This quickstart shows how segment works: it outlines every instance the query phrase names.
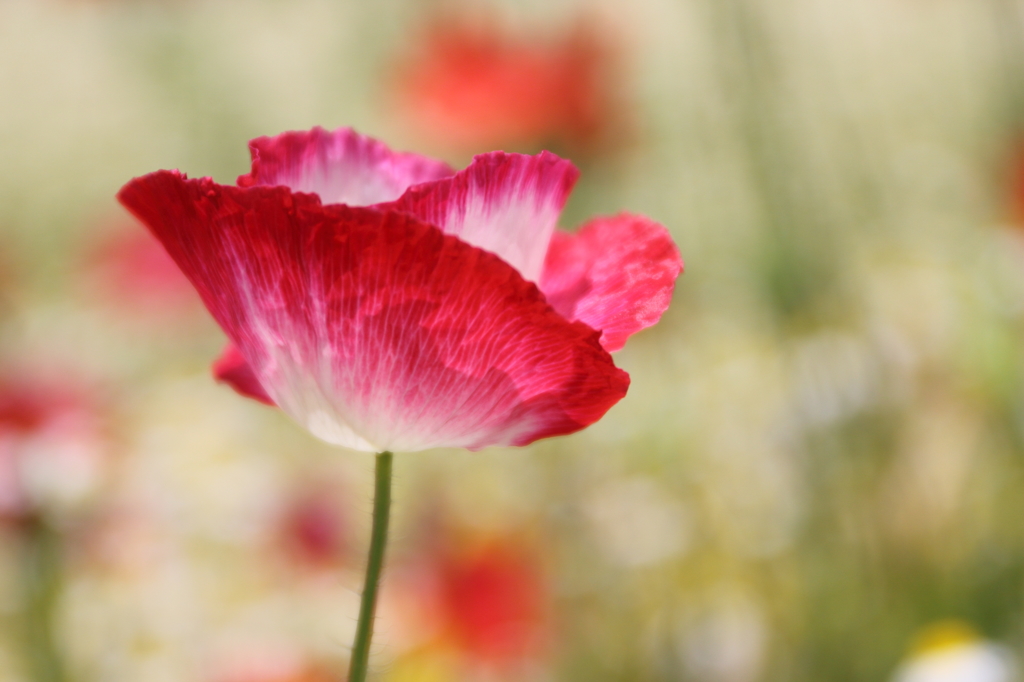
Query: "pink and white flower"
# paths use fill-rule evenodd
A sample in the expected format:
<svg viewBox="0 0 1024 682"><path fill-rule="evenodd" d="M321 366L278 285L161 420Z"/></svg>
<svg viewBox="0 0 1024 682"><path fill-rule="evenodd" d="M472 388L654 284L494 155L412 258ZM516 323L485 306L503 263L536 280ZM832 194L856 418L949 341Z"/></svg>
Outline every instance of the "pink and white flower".
<svg viewBox="0 0 1024 682"><path fill-rule="evenodd" d="M540 438L576 432L597 420L626 393L629 375L614 366L608 351L620 349L629 335L656 322L668 305L682 262L667 229L645 217L627 214L593 220L575 234L555 232L556 222L579 173L571 163L547 152L532 156L497 152L477 156L467 168L456 173L444 163L413 154L393 152L381 143L346 128L331 132L315 129L251 141L252 171L238 179L238 186L219 185L209 178L191 179L176 171L160 171L132 180L119 192L120 201L151 229L193 284L231 342L215 366L216 374L245 395L276 405L322 440L361 451L414 451L437 447L481 448L490 445L524 445Z"/></svg>

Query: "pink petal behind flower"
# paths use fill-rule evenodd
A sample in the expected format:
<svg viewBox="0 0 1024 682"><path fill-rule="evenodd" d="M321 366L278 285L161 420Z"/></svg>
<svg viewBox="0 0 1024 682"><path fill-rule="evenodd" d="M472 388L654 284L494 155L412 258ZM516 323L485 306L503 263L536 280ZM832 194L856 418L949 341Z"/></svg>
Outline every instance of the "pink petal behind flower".
<svg viewBox="0 0 1024 682"><path fill-rule="evenodd" d="M401 198L385 207L407 212L469 243L496 254L519 271L526 280L535 281L539 279L548 245L562 209L579 175L573 164L547 151L534 156L492 152L476 156L472 164L452 177L410 188Z"/></svg>
<svg viewBox="0 0 1024 682"><path fill-rule="evenodd" d="M669 233L662 225L642 216L624 213L611 217L592 219L575 234L557 232L552 239L540 285L551 305L568 319L581 321L602 332L601 344L610 352L621 349L630 335L656 323L669 305L675 281L683 268L681 257Z"/></svg>
<svg viewBox="0 0 1024 682"><path fill-rule="evenodd" d="M416 154L395 152L379 141L359 134L347 127L330 132L316 126L308 131L283 133L277 136L256 138L249 143L252 159L252 172L238 178L238 186L269 185L284 185L296 192L316 193L324 203L342 203L359 206L394 200L412 185L450 176L455 172L445 163Z"/></svg>
<svg viewBox="0 0 1024 682"><path fill-rule="evenodd" d="M187 180L176 172L162 171L130 181L118 194L122 202L152 229L196 287L210 311L247 360L260 384L280 407L321 439L355 449L413 451L436 447L482 447L499 444L523 445L539 438L574 432L596 421L625 394L629 380L598 343L598 334L584 324L568 322L548 305L539 290L501 260L408 215L339 205L322 206L315 197L292 193L282 187L242 189L217 185L208 179Z"/></svg>
<svg viewBox="0 0 1024 682"><path fill-rule="evenodd" d="M258 378L241 353L235 345L229 342L213 365L212 370L216 379L229 385L241 395L252 398L267 405L274 406L274 401L266 392L260 383Z"/></svg>

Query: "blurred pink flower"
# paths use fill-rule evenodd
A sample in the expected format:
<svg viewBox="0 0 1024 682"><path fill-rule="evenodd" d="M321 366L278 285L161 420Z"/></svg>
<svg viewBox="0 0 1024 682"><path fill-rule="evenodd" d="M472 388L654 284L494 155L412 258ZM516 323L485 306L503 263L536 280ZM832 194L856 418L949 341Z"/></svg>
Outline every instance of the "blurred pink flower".
<svg viewBox="0 0 1024 682"><path fill-rule="evenodd" d="M344 561L349 539L344 517L337 502L341 496L337 490L322 486L301 490L287 503L281 521L281 536L286 552L298 564L312 568L331 568Z"/></svg>
<svg viewBox="0 0 1024 682"><path fill-rule="evenodd" d="M592 28L580 28L545 42L533 36L512 36L494 24L482 24L456 19L438 20L400 64L396 82L397 108L424 137L440 140L443 145L466 150L517 147L534 148L551 144L578 152L588 152L603 144L622 124L613 89L611 51Z"/></svg>
<svg viewBox="0 0 1024 682"><path fill-rule="evenodd" d="M330 672L325 666L307 661L298 651L273 645L264 646L246 651L234 651L227 659L218 662L209 679L213 682L340 682L340 677Z"/></svg>
<svg viewBox="0 0 1024 682"><path fill-rule="evenodd" d="M253 168L232 187L208 179L190 180L177 171L161 171L132 180L119 192L120 201L151 229L195 286L231 342L216 368L218 375L244 394L277 405L320 439L357 450L373 451L527 444L540 438L571 433L592 424L626 393L629 376L615 367L608 352L621 348L629 335L655 323L666 308L683 262L666 228L642 216L626 214L593 220L575 234L554 232L558 217L579 172L571 163L547 152L532 156L495 152L478 156L458 174L440 162L413 154L393 152L381 143L343 128L332 133L317 128L252 141Z"/></svg>
<svg viewBox="0 0 1024 682"><path fill-rule="evenodd" d="M104 299L134 316L142 315L147 319L155 318L177 320L200 310L200 303L193 287L157 239L134 224L118 230L101 241L90 256L87 272L96 282L99 293Z"/></svg>
<svg viewBox="0 0 1024 682"><path fill-rule="evenodd" d="M0 520L19 522L43 513L60 513L86 498L98 485L108 450L96 403L84 388L50 378L10 376L0 380Z"/></svg>

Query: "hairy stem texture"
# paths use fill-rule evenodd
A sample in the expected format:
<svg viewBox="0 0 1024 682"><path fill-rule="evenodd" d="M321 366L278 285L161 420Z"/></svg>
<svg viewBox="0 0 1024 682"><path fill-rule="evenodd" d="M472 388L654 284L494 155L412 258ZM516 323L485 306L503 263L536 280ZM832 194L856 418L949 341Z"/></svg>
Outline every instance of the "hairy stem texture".
<svg viewBox="0 0 1024 682"><path fill-rule="evenodd" d="M370 548L355 638L352 651L348 682L365 682L367 676L370 644L372 639L374 619L387 539L391 501L392 453L386 451L376 455L375 478L375 490Z"/></svg>

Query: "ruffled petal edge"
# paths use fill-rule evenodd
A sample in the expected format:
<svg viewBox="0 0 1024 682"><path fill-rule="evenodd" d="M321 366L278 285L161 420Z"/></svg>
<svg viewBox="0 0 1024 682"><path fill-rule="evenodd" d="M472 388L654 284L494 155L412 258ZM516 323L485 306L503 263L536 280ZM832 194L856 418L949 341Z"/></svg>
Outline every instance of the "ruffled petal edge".
<svg viewBox="0 0 1024 682"><path fill-rule="evenodd" d="M621 213L614 216L594 218L575 233L556 232L549 247L540 286L552 306L568 319L580 321L602 332L601 343L609 352L621 349L631 335L658 322L670 303L676 279L683 270L683 261L670 233L664 226L642 215Z"/></svg>

